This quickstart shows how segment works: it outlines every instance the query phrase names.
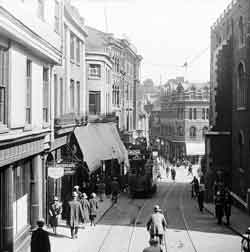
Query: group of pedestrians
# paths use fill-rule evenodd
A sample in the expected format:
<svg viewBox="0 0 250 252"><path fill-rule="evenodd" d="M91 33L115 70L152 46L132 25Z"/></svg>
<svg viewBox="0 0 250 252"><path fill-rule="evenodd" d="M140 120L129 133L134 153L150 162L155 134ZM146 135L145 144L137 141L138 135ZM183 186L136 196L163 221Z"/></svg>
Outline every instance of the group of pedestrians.
<svg viewBox="0 0 250 252"><path fill-rule="evenodd" d="M229 225L230 225L230 221L231 211L232 200L230 192L228 188L221 190L217 190L215 193L214 199L215 207L215 212L218 223L219 224L223 223L222 222L223 217L225 214L226 220L226 224Z"/></svg>

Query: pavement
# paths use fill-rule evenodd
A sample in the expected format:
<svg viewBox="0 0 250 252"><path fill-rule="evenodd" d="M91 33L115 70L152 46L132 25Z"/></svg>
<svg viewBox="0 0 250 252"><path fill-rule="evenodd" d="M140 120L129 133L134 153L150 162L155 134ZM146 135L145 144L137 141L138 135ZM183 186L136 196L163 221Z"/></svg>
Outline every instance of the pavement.
<svg viewBox="0 0 250 252"><path fill-rule="evenodd" d="M250 216L246 213L243 211L239 209L234 206L232 206L231 210L230 225L227 227L230 229L240 236L242 236L250 226ZM215 207L213 203L205 203L204 206L207 212L214 216L215 216ZM226 222L225 217L224 215L223 224L226 225Z"/></svg>
<svg viewBox="0 0 250 252"><path fill-rule="evenodd" d="M51 228L47 228L47 230L50 234L51 251L56 252L64 252L62 251L73 252L80 251L83 245L82 243L83 237L90 236L88 235L93 234L93 229L95 229L95 227L91 227L88 223L81 226L80 227L78 233L78 238L76 239L71 239L70 230L65 221L61 220L57 229L57 235L54 235ZM99 202L99 206L96 221L97 224L103 217L112 207L113 206L111 201L110 198L105 198L103 202Z"/></svg>

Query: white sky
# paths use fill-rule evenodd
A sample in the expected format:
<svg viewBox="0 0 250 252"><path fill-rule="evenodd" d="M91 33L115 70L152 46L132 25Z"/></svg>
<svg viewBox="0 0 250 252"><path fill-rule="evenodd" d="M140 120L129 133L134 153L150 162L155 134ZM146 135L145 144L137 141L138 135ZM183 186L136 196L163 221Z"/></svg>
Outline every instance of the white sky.
<svg viewBox="0 0 250 252"><path fill-rule="evenodd" d="M79 8L80 13L85 19L86 24L106 32L105 19L105 7L106 11L108 24L108 32L113 33L115 36L120 37L125 34L136 47L139 53L143 58L141 70L141 80L148 78L152 78L157 86L160 82L160 77L163 84L170 78L178 76L184 76L190 81L209 81L210 53L210 27L216 20L230 2L230 0L71 0L72 4ZM180 66L186 61L191 61L198 56L188 67L186 72L184 68Z"/></svg>

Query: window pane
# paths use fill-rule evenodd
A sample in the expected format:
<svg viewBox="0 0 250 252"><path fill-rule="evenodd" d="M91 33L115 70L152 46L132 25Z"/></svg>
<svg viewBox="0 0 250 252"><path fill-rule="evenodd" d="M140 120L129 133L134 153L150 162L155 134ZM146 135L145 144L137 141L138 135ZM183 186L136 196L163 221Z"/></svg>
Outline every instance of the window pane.
<svg viewBox="0 0 250 252"><path fill-rule="evenodd" d="M64 79L60 78L60 115L64 114L63 113L63 104L64 100L63 95L64 91L63 84L63 80Z"/></svg>

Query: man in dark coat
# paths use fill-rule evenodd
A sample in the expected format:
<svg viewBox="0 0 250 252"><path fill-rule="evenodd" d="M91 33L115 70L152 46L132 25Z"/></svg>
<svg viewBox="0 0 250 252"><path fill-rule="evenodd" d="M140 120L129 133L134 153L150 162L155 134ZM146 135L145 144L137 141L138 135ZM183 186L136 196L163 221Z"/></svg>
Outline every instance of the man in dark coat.
<svg viewBox="0 0 250 252"><path fill-rule="evenodd" d="M115 203L117 203L117 199L120 188L120 186L117 180L117 177L114 177L112 183L111 183L112 199L114 202Z"/></svg>
<svg viewBox="0 0 250 252"><path fill-rule="evenodd" d="M226 222L227 220L226 224L229 225L230 223L231 209L232 201L229 189L227 189L225 190L224 203L224 210L226 218Z"/></svg>
<svg viewBox="0 0 250 252"><path fill-rule="evenodd" d="M194 176L192 182L191 180L192 188L192 196L191 194L192 198L193 198L197 197L199 192L199 182L197 178L195 177L197 176Z"/></svg>
<svg viewBox="0 0 250 252"><path fill-rule="evenodd" d="M37 222L38 228L34 231L33 231L31 239L31 252L50 252L51 250L50 244L49 235L47 231L43 230L44 223L45 223L44 219L39 219Z"/></svg>
<svg viewBox="0 0 250 252"><path fill-rule="evenodd" d="M72 195L72 200L68 202L68 214L67 223L70 227L71 233L71 237L72 239L77 238L78 230L80 223L80 221L84 219L84 216L82 206L80 202L79 202L77 198L78 196L77 192L74 191Z"/></svg>
<svg viewBox="0 0 250 252"><path fill-rule="evenodd" d="M222 219L224 214L223 204L224 206L223 201L223 197L221 191L217 191L215 198L215 209L216 217L218 221L218 224L221 224L222 223Z"/></svg>
<svg viewBox="0 0 250 252"><path fill-rule="evenodd" d="M166 230L167 224L166 220L164 216L161 212L160 207L157 205L155 205L154 208L154 212L150 217L147 223L147 230L148 230L150 234L150 238L152 239L156 237L158 238L159 236L160 244L161 246L163 243L163 239L164 231Z"/></svg>
<svg viewBox="0 0 250 252"><path fill-rule="evenodd" d="M50 219L50 223L54 233L56 234L57 233L56 229L58 225L58 218L59 220L61 213L62 215L62 204L58 201L58 197L55 196L54 198L54 202L50 205L49 211Z"/></svg>

